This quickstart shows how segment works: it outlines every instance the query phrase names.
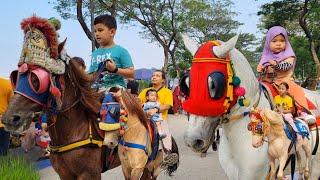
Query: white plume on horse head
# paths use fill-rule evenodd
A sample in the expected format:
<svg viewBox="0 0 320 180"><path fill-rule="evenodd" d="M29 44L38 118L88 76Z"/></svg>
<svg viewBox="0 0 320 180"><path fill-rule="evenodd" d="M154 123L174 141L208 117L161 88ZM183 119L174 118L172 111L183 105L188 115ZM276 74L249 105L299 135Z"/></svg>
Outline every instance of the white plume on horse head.
<svg viewBox="0 0 320 180"><path fill-rule="evenodd" d="M237 42L239 35L237 35L231 38L231 39L219 46L215 46L213 47L213 51L216 56L220 58L225 58L228 53L234 48L235 48L235 46Z"/></svg>
<svg viewBox="0 0 320 180"><path fill-rule="evenodd" d="M200 46L200 44L196 42L192 39L186 34L181 34L181 36L182 36L185 47L193 54L191 55L195 55L195 54Z"/></svg>

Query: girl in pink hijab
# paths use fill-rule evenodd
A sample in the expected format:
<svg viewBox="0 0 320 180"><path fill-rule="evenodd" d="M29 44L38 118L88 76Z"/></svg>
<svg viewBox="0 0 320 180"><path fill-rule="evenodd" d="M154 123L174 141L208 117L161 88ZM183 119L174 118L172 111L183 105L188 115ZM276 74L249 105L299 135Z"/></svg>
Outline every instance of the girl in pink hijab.
<svg viewBox="0 0 320 180"><path fill-rule="evenodd" d="M257 67L257 70L259 73L264 71L267 67L273 67L272 70L274 70L276 75L275 79L272 81L279 85L282 82L286 82L289 86L289 94L294 97L294 99L298 104L304 108L308 109L307 101L303 92L303 88L298 85L294 82L292 77L294 70L296 59L295 55L288 39L287 31L283 27L279 26L274 26L268 30L266 38L265 44L261 58L259 63ZM265 70L270 72L269 68Z"/></svg>

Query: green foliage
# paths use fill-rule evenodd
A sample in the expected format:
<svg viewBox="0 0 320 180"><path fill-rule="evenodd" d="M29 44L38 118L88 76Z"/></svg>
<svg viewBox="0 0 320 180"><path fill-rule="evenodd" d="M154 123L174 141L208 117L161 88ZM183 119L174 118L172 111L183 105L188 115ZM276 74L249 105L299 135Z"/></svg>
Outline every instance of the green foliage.
<svg viewBox="0 0 320 180"><path fill-rule="evenodd" d="M236 35L238 28L243 24L233 19L238 14L232 10L233 3L229 0L208 1L200 0L181 0L181 12L183 17L182 26L186 29L183 29L186 33L196 41L201 44L210 40L219 40L226 41ZM239 37L236 48L240 50L245 56L249 62L255 63L258 55L255 51L255 47L258 43L256 37L252 34L246 33L242 33ZM180 66L185 66L184 70L188 69L191 65L192 55L188 56L179 56L185 50L183 46L179 46L180 50L176 53L178 64L183 64ZM169 72L174 77L176 77L176 72L171 68Z"/></svg>
<svg viewBox="0 0 320 180"><path fill-rule="evenodd" d="M172 64L169 64L168 70L170 78L171 77L177 77L177 76L181 77L187 69L191 67L191 63L192 63L193 56L189 51L185 49L184 45L181 45L182 47L178 49L175 56L177 63L178 66L181 70L179 76L176 71Z"/></svg>
<svg viewBox="0 0 320 180"><path fill-rule="evenodd" d="M40 176L37 171L35 165L29 162L23 158L23 157L7 155L9 156L0 156L0 179L5 180L13 180L17 179L30 180L35 180L40 179Z"/></svg>
<svg viewBox="0 0 320 180"><path fill-rule="evenodd" d="M150 87L150 85L151 81L141 80L138 81L139 85L139 93L144 89Z"/></svg>
<svg viewBox="0 0 320 180"><path fill-rule="evenodd" d="M290 39L290 41L296 55L297 61L296 60L295 76L300 79L304 79L308 77L316 75L316 70L314 62L313 63L312 58L310 53L308 50L309 45L308 41L305 37L301 36L295 36Z"/></svg>
<svg viewBox="0 0 320 180"><path fill-rule="evenodd" d="M61 27L61 22L57 19L53 17L52 17L47 20L54 26L56 30L59 30Z"/></svg>
<svg viewBox="0 0 320 180"><path fill-rule="evenodd" d="M235 33L239 26L243 24L233 19L237 14L236 12L232 11L232 7L233 3L229 0L206 1L200 0L182 0L182 9L181 13L185 16L184 20L184 24L189 35L194 38L200 43L215 39L223 40L224 41L230 39L230 33Z"/></svg>

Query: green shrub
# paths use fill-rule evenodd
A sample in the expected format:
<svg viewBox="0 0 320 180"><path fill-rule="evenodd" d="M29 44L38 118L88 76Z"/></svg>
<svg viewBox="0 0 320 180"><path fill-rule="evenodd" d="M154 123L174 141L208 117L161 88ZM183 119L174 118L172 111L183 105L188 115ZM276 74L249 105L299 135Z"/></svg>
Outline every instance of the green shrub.
<svg viewBox="0 0 320 180"><path fill-rule="evenodd" d="M30 180L36 180L40 179L40 175L39 175L35 166L36 165L30 162L29 162L22 157L20 156L15 156L10 155L6 156L0 156L0 179L3 180Z"/></svg>

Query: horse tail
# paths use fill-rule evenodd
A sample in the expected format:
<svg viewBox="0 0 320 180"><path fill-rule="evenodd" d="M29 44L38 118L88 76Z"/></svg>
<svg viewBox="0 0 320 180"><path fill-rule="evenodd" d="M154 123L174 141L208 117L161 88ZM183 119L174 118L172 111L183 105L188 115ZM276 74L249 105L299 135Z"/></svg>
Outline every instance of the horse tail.
<svg viewBox="0 0 320 180"><path fill-rule="evenodd" d="M172 176L172 173L176 172L177 168L178 170L179 162L179 156L180 158L178 147L176 142L174 138L172 136L172 148L171 152L174 153L178 154L178 159L177 163L173 164L175 165L169 166L168 166L166 170L165 170L168 175L171 176Z"/></svg>

